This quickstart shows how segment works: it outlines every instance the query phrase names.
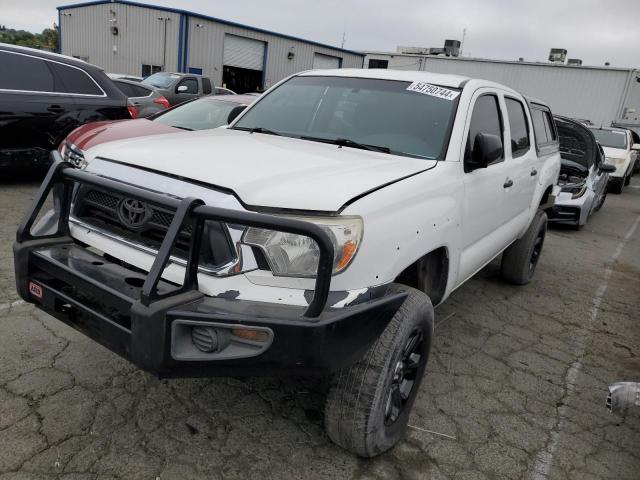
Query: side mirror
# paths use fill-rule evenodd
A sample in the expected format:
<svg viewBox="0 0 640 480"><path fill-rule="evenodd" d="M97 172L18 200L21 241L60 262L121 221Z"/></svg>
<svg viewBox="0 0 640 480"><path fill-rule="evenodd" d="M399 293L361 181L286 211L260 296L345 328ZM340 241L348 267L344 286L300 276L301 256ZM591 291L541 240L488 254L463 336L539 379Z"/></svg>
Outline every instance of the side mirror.
<svg viewBox="0 0 640 480"><path fill-rule="evenodd" d="M640 143L636 143L632 145L631 150L640 151Z"/></svg>
<svg viewBox="0 0 640 480"><path fill-rule="evenodd" d="M238 105L232 109L228 115L227 122L227 124L229 124L239 116L241 112L243 112L247 107L247 105Z"/></svg>
<svg viewBox="0 0 640 480"><path fill-rule="evenodd" d="M603 173L612 173L616 171L616 167L615 166L610 164L602 163L599 167L599 171Z"/></svg>
<svg viewBox="0 0 640 480"><path fill-rule="evenodd" d="M176 91L179 93L183 93L187 91L188 89L189 88L185 85L181 85L177 87Z"/></svg>
<svg viewBox="0 0 640 480"><path fill-rule="evenodd" d="M503 146L502 141L499 136L483 133L478 133L475 138L473 152L471 158L467 160L466 170L470 171L481 168L485 168L490 164L503 156Z"/></svg>

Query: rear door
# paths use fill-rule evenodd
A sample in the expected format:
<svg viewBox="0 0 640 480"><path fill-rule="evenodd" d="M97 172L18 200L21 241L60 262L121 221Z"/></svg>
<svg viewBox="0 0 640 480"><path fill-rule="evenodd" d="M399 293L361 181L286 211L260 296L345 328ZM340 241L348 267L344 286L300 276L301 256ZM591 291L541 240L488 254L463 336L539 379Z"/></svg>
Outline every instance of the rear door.
<svg viewBox="0 0 640 480"><path fill-rule="evenodd" d="M61 85L54 71L53 63L35 56L0 49L0 63L2 70L0 77L0 150L27 150L33 153L38 151L43 155L48 155L48 151L57 147L56 141L59 137L57 133L62 125L69 121L74 122L74 103L71 97L61 92Z"/></svg>
<svg viewBox="0 0 640 480"><path fill-rule="evenodd" d="M511 165L511 172L513 183L510 202L506 207L514 227L520 232L528 223L530 210L536 189L542 163L533 145L533 132L531 127L532 123L529 114L529 109L523 99L505 94L504 99L507 116L507 134L509 141L506 149L507 163Z"/></svg>

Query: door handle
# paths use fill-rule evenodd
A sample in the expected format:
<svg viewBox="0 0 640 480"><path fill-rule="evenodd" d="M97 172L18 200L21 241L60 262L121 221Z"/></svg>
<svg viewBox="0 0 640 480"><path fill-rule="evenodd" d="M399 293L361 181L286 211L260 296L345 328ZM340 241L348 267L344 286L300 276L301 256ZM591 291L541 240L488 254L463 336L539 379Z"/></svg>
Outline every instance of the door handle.
<svg viewBox="0 0 640 480"><path fill-rule="evenodd" d="M47 111L54 113L59 113L64 112L65 109L62 106L58 105L50 105L47 109Z"/></svg>
<svg viewBox="0 0 640 480"><path fill-rule="evenodd" d="M531 173L529 174L532 176L536 176L538 172L537 171L536 169L532 169Z"/></svg>
<svg viewBox="0 0 640 480"><path fill-rule="evenodd" d="M504 188L508 188L512 186L513 186L513 180L507 178L504 184L503 185Z"/></svg>

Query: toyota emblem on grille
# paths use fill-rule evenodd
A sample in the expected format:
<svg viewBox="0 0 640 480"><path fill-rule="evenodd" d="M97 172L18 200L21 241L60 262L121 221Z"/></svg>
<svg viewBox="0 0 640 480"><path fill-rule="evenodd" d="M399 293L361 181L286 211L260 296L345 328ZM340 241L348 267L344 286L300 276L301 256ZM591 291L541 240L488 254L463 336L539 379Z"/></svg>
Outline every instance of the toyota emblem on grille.
<svg viewBox="0 0 640 480"><path fill-rule="evenodd" d="M136 199L126 198L121 201L118 211L121 222L128 228L135 229L142 227L146 223L152 212L146 203L143 202Z"/></svg>

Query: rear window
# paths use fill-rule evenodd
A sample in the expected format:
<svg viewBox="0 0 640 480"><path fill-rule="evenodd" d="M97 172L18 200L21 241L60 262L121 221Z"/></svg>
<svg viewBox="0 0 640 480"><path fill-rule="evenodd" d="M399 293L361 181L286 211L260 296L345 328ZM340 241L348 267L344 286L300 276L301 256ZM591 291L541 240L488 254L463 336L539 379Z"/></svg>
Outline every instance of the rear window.
<svg viewBox="0 0 640 480"><path fill-rule="evenodd" d="M537 147L547 144L556 142L557 136L549 109L538 107L534 105L531 109L531 113Z"/></svg>
<svg viewBox="0 0 640 480"><path fill-rule="evenodd" d="M4 51L0 51L0 65L2 65L2 72L0 75L0 89L27 91L54 92L54 77L51 70L48 66L47 62L39 58Z"/></svg>
<svg viewBox="0 0 640 480"><path fill-rule="evenodd" d="M208 95L212 93L212 87L210 79L206 77L203 77L202 79L203 93L204 95Z"/></svg>
<svg viewBox="0 0 640 480"><path fill-rule="evenodd" d="M61 87L57 90L62 93L89 95L103 95L104 93L100 87L96 83L86 72L79 68L53 62L47 62L57 75L61 82Z"/></svg>
<svg viewBox="0 0 640 480"><path fill-rule="evenodd" d="M525 153L529 150L530 145L528 127L524 106L520 101L510 98L505 98L511 135L512 156L517 157Z"/></svg>
<svg viewBox="0 0 640 480"><path fill-rule="evenodd" d="M535 108L531 110L533 124L536 140L537 146L543 145L549 142L548 134L545 125L545 121L543 111Z"/></svg>

